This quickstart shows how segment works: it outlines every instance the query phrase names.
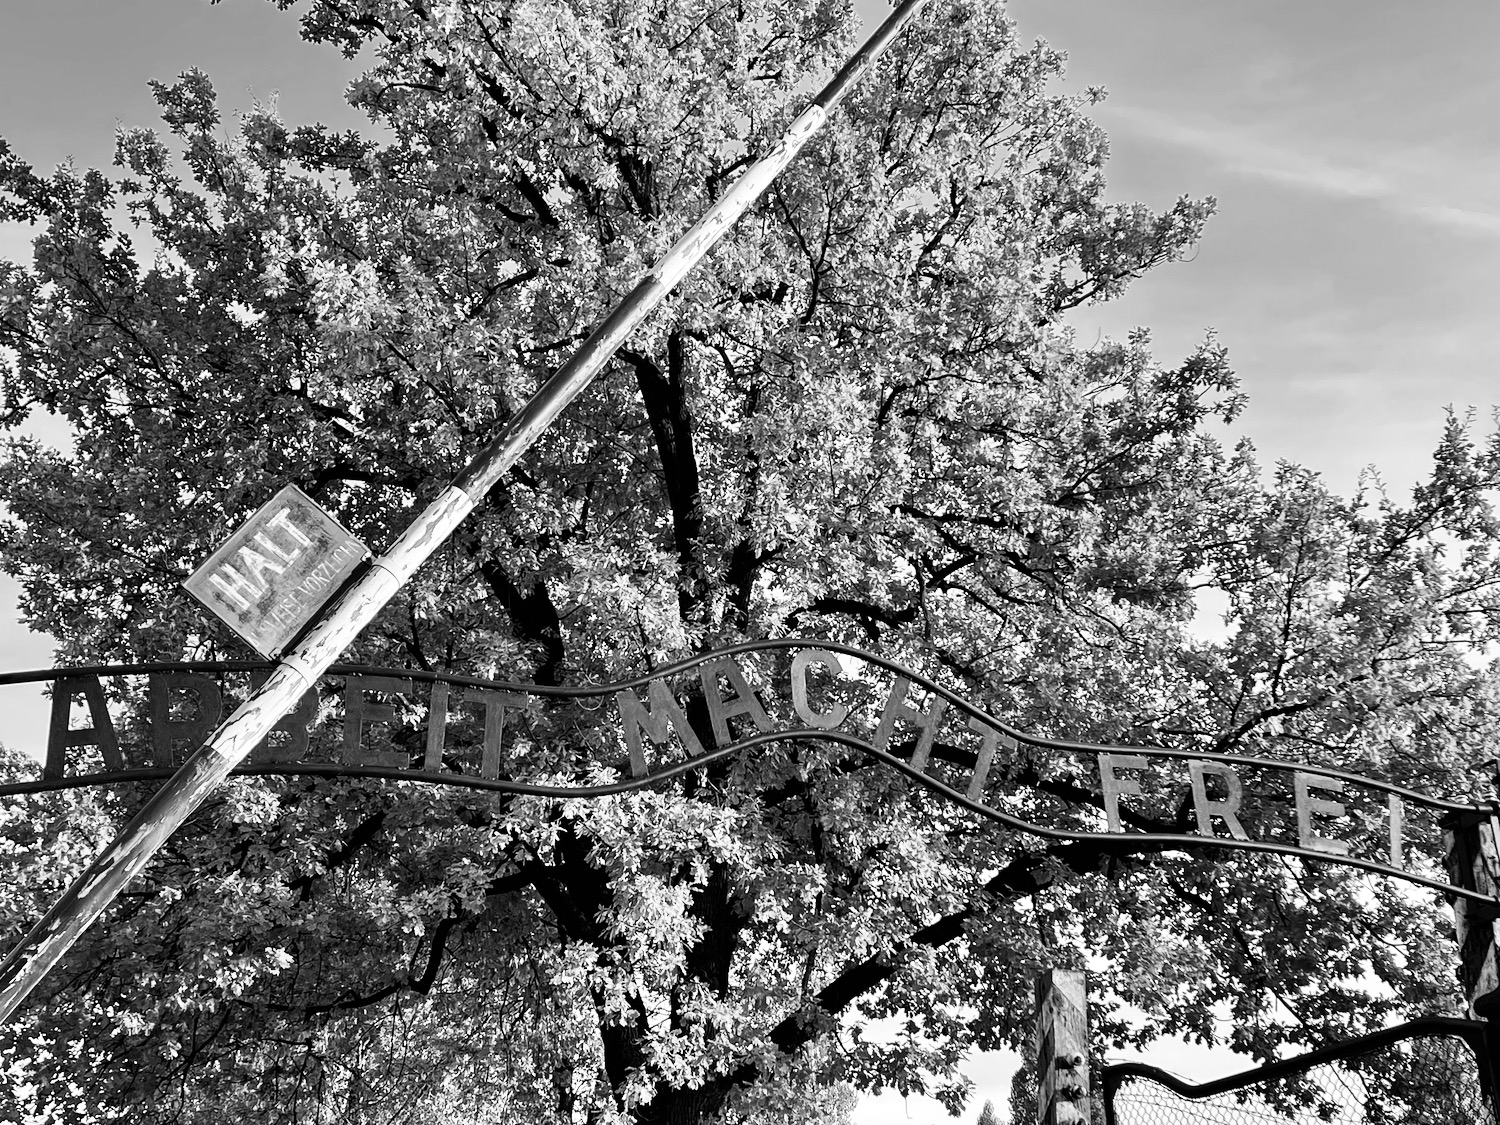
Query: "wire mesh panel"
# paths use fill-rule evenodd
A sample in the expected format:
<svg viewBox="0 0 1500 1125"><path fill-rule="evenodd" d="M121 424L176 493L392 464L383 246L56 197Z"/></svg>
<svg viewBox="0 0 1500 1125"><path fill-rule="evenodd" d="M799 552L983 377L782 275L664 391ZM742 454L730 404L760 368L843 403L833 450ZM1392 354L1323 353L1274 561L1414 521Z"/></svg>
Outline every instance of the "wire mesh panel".
<svg viewBox="0 0 1500 1125"><path fill-rule="evenodd" d="M1235 1089L1221 1089L1233 1079L1193 1087L1147 1067L1106 1068L1105 1095L1109 1125L1366 1125L1497 1125L1483 1095L1477 1057L1469 1042L1452 1036L1423 1036L1353 1056L1317 1061L1299 1072L1267 1080L1248 1073Z"/></svg>

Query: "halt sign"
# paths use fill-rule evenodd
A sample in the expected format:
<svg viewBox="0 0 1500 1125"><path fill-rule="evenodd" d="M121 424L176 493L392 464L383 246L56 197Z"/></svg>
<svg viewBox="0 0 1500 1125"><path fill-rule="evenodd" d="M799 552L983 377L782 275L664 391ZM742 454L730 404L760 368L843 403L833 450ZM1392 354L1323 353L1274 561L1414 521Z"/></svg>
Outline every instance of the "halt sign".
<svg viewBox="0 0 1500 1125"><path fill-rule="evenodd" d="M276 657L371 552L298 487L289 484L258 510L182 584L187 590L264 657Z"/></svg>

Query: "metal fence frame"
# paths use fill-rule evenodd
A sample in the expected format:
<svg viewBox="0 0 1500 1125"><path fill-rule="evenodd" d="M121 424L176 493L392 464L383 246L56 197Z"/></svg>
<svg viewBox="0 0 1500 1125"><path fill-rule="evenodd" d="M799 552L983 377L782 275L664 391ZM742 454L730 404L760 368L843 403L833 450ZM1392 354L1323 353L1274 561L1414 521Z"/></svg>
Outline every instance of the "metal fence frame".
<svg viewBox="0 0 1500 1125"><path fill-rule="evenodd" d="M1143 1078L1159 1084L1183 1098L1195 1101L1300 1074L1317 1066L1370 1053L1406 1040L1427 1037L1451 1037L1461 1039L1473 1050L1484 1096L1494 1107L1496 1065L1500 1058L1500 1037L1486 1021L1434 1016L1421 1018L1249 1070L1199 1084L1188 1082L1149 1064L1128 1062L1101 1067L1101 1089L1106 1125L1118 1125L1114 1097L1127 1079Z"/></svg>

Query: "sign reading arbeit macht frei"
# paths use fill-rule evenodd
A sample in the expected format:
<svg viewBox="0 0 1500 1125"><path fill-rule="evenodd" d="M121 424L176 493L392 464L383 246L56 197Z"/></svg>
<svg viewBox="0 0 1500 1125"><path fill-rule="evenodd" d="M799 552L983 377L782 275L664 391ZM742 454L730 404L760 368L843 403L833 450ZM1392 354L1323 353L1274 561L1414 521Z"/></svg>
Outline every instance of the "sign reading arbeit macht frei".
<svg viewBox="0 0 1500 1125"><path fill-rule="evenodd" d="M371 774L423 781L571 795L556 782L557 750L587 748L589 759L641 783L771 741L827 740L865 751L974 811L1024 832L1067 838L1105 834L1144 835L1183 847L1203 844L1334 858L1422 883L1442 886L1439 818L1479 809L1321 767L1178 750L1074 745L1015 733L939 687L871 653L825 642L787 640L737 646L626 684L557 689L398 670L334 667L251 755L250 771ZM53 672L53 707L44 782L5 787L11 790L92 777L104 783L123 770L170 770L215 727L235 691L246 691L263 669L185 665ZM527 783L540 774L553 779L545 788ZM577 796L599 795L580 782Z"/></svg>
<svg viewBox="0 0 1500 1125"><path fill-rule="evenodd" d="M340 587L370 551L299 488L289 484L260 508L182 584L186 589L263 656L276 656L312 616Z"/></svg>

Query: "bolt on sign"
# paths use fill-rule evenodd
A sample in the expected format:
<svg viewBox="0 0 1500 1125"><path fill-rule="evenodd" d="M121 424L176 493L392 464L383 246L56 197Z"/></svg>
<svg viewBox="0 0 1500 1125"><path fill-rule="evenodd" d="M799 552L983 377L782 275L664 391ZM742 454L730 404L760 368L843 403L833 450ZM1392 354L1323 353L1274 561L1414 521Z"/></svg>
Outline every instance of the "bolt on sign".
<svg viewBox="0 0 1500 1125"><path fill-rule="evenodd" d="M182 585L261 655L277 656L371 552L296 485L287 485L265 504L199 567Z"/></svg>

